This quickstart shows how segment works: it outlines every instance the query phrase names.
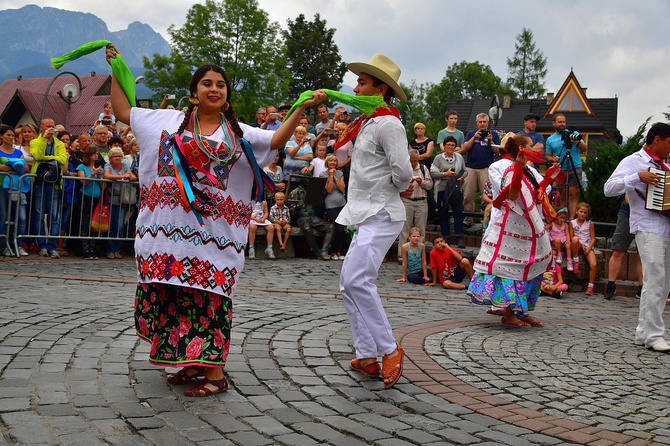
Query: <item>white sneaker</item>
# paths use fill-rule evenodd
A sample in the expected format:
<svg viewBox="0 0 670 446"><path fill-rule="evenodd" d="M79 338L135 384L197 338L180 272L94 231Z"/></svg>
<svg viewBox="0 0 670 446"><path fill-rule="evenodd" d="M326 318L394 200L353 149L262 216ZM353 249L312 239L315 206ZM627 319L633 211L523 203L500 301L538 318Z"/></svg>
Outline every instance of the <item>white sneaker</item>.
<svg viewBox="0 0 670 446"><path fill-rule="evenodd" d="M570 258L569 257L566 261L567 265L567 270L572 272L574 269L573 260Z"/></svg>
<svg viewBox="0 0 670 446"><path fill-rule="evenodd" d="M26 251L21 247L19 247L18 252L20 256L29 256L29 253Z"/></svg>
<svg viewBox="0 0 670 446"><path fill-rule="evenodd" d="M14 256L14 255L10 248L8 247L4 249L3 254L3 255L7 257L11 257Z"/></svg>
<svg viewBox="0 0 670 446"><path fill-rule="evenodd" d="M39 251L39 255L44 257L48 257L49 255L48 249L44 248Z"/></svg>
<svg viewBox="0 0 670 446"><path fill-rule="evenodd" d="M50 257L55 259L60 258L60 255L57 250L54 250L50 252Z"/></svg>
<svg viewBox="0 0 670 446"><path fill-rule="evenodd" d="M251 259L255 259L255 248L251 247L250 249L249 247L248 258Z"/></svg>
<svg viewBox="0 0 670 446"><path fill-rule="evenodd" d="M337 255L333 255L329 258L332 260L339 260L339 256Z"/></svg>
<svg viewBox="0 0 670 446"><path fill-rule="evenodd" d="M561 264L563 260L562 255L560 252L556 257L556 264Z"/></svg>
<svg viewBox="0 0 670 446"><path fill-rule="evenodd" d="M275 259L275 255L273 251L273 249L268 247L264 251L268 256L271 259Z"/></svg>

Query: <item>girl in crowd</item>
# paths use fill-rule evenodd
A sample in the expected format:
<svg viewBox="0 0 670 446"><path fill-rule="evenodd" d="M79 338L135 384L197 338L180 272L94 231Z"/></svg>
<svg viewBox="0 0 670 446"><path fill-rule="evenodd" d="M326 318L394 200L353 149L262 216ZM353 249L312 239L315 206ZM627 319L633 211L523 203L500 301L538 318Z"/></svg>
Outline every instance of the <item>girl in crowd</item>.
<svg viewBox="0 0 670 446"><path fill-rule="evenodd" d="M110 239L107 242L107 252L106 257L109 259L121 259L123 256L119 253L120 243L118 239L124 235L125 217L129 206L121 202L121 194L123 185L122 181L136 181L137 177L130 171L130 165L123 163L123 156L122 141L120 145L116 145L109 150L108 154L109 162L104 165L104 178L108 180L114 180L110 188L110 222L109 235Z"/></svg>
<svg viewBox="0 0 670 446"><path fill-rule="evenodd" d="M336 219L340 212L346 204L346 200L344 195L345 187L343 172L337 169L338 161L336 155L330 154L325 159L326 170L319 175L327 179L325 186L326 196L324 200L326 219L334 224L334 233L333 242L331 246L331 260L344 260L344 256L346 245L345 226L336 223ZM321 149L325 150L325 146Z"/></svg>
<svg viewBox="0 0 670 446"><path fill-rule="evenodd" d="M85 149L82 163L77 166L76 171L81 183L81 193L78 204L80 207L78 213L80 217L79 224L79 234L82 238L83 257L86 259L98 259L95 250L95 242L88 237L90 233L91 217L92 211L100 198L101 193L104 183L97 181L90 181L93 179L101 179L103 174L102 167L95 167L99 157L98 148L94 146L90 146Z"/></svg>
<svg viewBox="0 0 670 446"><path fill-rule="evenodd" d="M311 145L307 139L307 132L305 128L299 125L294 131L295 141L289 141L285 146L286 157L283 168L284 180L288 182L291 174L307 174L310 166L310 162L314 158Z"/></svg>
<svg viewBox="0 0 670 446"><path fill-rule="evenodd" d="M318 90L274 132L253 128L238 122L231 100L233 91L228 75L221 67L209 64L198 67L189 84L189 105L185 112L166 109L153 110L132 107L114 75L112 79L112 105L118 121L130 124L142 150L139 173L142 200L138 217L135 247L138 275L135 309L136 331L140 338L151 343L150 362L157 365L184 368L167 379L170 384L184 384L199 376L205 377L183 391L186 396L201 397L226 391L229 387L223 371L229 353L234 291L244 263L244 250L253 201L262 199L262 177L258 165L267 166L275 156L273 149L284 147L304 110L326 99L325 93ZM108 61L118 53L111 44L107 49Z"/></svg>
<svg viewBox="0 0 670 446"><path fill-rule="evenodd" d="M425 244L421 242L421 230L417 227L411 227L409 233L408 242L404 243L401 248L402 266L402 277L396 282L404 282L408 281L417 284L425 284L431 282L431 277L427 265Z"/></svg>
<svg viewBox="0 0 670 446"><path fill-rule="evenodd" d="M556 264L560 265L563 259L562 254L564 248L566 252L566 260L568 272L573 270L573 264L571 252L571 241L569 231L569 224L565 223L568 213L567 208L562 208L557 211L556 218L553 222L547 224L546 228L549 232L550 240L553 248L556 253Z"/></svg>
<svg viewBox="0 0 670 446"><path fill-rule="evenodd" d="M585 294L589 296L594 294L594 284L596 276L597 260L593 249L596 240L594 224L589 218L591 210L589 203L582 202L577 205L576 218L571 221L570 230L571 231L570 238L572 244L573 266L574 273L579 275L579 254L583 253L589 265L589 282Z"/></svg>
<svg viewBox="0 0 670 446"><path fill-rule="evenodd" d="M25 173L26 164L20 149L14 146L15 136L15 131L13 127L6 125L0 125L0 247L4 256L15 256L15 251L10 241L14 240L15 235L26 235L26 208L27 202L25 193L30 190L31 184L27 177L20 181L21 176ZM7 231L6 224L8 217L12 223L17 220L17 227ZM18 247L18 255L27 256L28 252L22 247ZM18 212L18 220L14 219Z"/></svg>

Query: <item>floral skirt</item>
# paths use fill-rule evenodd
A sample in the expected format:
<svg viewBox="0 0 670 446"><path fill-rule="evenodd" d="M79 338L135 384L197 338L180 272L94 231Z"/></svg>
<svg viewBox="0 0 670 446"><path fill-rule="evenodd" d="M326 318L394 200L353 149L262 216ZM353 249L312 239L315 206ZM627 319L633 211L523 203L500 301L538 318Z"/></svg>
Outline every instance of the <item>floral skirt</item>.
<svg viewBox="0 0 670 446"><path fill-rule="evenodd" d="M516 312L525 312L533 310L540 294L540 287L543 276L541 275L527 281L502 278L494 275L490 275L475 271L468 288L467 295L471 299L472 303L480 305L491 305L501 308L509 308Z"/></svg>
<svg viewBox="0 0 670 446"><path fill-rule="evenodd" d="M149 362L156 365L178 367L197 366L224 368L230 348L230 334L232 319L232 300L219 294L194 288L157 283L138 283L135 300L135 323L137 336L151 344Z"/></svg>

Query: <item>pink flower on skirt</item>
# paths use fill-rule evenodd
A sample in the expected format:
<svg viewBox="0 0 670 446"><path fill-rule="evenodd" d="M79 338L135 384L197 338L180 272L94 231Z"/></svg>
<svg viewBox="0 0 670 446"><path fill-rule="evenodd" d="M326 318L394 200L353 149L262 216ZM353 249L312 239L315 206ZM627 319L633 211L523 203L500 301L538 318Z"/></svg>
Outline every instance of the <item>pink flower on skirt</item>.
<svg viewBox="0 0 670 446"><path fill-rule="evenodd" d="M208 319L203 316L201 316L200 319L200 323L202 327L202 328L207 329L209 328L209 323Z"/></svg>
<svg viewBox="0 0 670 446"><path fill-rule="evenodd" d="M138 322L140 332L143 336L147 336L149 335L149 331L146 320L144 317L139 317Z"/></svg>
<svg viewBox="0 0 670 446"><path fill-rule="evenodd" d="M223 334L220 329L215 329L213 339L214 337L214 345L218 348L222 348L225 339Z"/></svg>
<svg viewBox="0 0 670 446"><path fill-rule="evenodd" d="M192 326L192 324L190 320L185 316L180 316L180 323L179 332L180 336L182 336L187 335Z"/></svg>
<svg viewBox="0 0 670 446"><path fill-rule="evenodd" d="M154 334L152 341L152 343L150 352L150 356L153 357L155 356L157 351L160 337L158 334Z"/></svg>
<svg viewBox="0 0 670 446"><path fill-rule="evenodd" d="M179 339L179 332L177 327L172 327L172 328L169 335L168 342L171 346L176 347L178 343Z"/></svg>
<svg viewBox="0 0 670 446"><path fill-rule="evenodd" d="M194 337L192 341L187 345L186 350L186 359L189 360L195 359L199 357L201 353L203 344L203 339L198 337Z"/></svg>

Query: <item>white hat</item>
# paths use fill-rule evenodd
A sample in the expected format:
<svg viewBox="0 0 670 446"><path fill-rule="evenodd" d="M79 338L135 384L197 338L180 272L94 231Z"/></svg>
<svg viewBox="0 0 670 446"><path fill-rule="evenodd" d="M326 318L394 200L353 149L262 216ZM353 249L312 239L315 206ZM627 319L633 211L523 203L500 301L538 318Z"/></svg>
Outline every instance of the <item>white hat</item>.
<svg viewBox="0 0 670 446"><path fill-rule="evenodd" d="M511 138L515 136L515 133L511 132L507 132L502 138L500 144L498 145L492 144L492 146L498 148L498 149L502 149L504 150L506 144L509 138Z"/></svg>
<svg viewBox="0 0 670 446"><path fill-rule="evenodd" d="M390 59L386 56L380 53L375 53L367 63L361 62L353 62L348 64L348 69L357 75L365 73L379 79L393 90L396 98L404 102L407 100L407 96L398 83L401 72L400 68Z"/></svg>

